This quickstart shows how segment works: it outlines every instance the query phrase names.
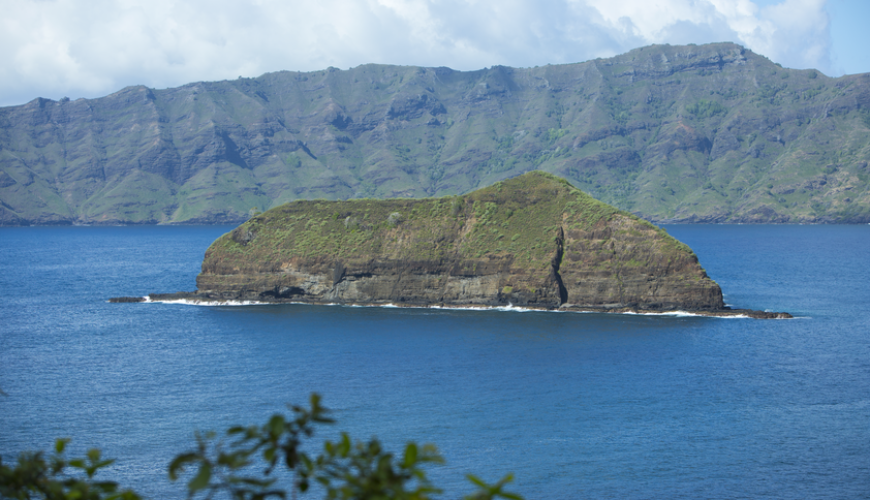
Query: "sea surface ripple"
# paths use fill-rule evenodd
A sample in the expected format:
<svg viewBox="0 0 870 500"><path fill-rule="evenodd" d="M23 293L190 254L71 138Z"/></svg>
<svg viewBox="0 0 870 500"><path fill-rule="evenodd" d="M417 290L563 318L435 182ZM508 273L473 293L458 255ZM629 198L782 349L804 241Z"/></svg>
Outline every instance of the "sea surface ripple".
<svg viewBox="0 0 870 500"><path fill-rule="evenodd" d="M0 454L6 462L25 449L48 449L56 437L72 437L74 453L96 445L119 462L105 476L136 487L151 498L184 498L183 485L168 483L165 467L174 455L193 447L193 431L262 422L289 403L304 403L311 392L320 392L340 423L322 430L320 437L333 438L343 429L360 439L376 436L396 450L408 440L436 443L448 462L430 473L451 499L472 491L463 475L471 472L493 481L512 471L516 478L513 489L530 499L625 498L866 498L870 495L870 226L740 226L684 225L666 229L694 249L733 307L790 312L801 319L787 321L668 316L624 315L291 305L192 307L176 304L108 304L108 297L193 290L204 250L229 227L68 227L0 228L0 389Z"/></svg>

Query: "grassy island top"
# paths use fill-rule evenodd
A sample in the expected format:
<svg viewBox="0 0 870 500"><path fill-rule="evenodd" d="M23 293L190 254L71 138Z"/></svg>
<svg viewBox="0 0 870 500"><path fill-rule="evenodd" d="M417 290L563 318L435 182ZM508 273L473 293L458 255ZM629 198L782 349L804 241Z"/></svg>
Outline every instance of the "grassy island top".
<svg viewBox="0 0 870 500"><path fill-rule="evenodd" d="M514 266L536 268L550 265L558 241L583 239L606 240L613 238L636 241L646 248L644 255L676 260L695 259L690 249L647 221L592 198L563 179L540 171L533 171L460 196L422 199L357 199L342 201L311 200L290 202L256 216L214 242L206 254L202 269L234 269L238 272L278 272L290 262L387 260L432 261L511 258Z"/></svg>

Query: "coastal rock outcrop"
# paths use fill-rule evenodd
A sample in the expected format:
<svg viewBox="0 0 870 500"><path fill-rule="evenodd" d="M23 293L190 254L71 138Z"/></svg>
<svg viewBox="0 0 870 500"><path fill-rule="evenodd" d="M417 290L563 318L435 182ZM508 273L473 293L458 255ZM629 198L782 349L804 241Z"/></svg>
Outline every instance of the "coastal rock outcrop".
<svg viewBox="0 0 870 500"><path fill-rule="evenodd" d="M210 301L247 300L273 302L471 306L515 306L548 309L663 311L672 310L725 311L721 289L705 272L693 251L651 223L598 201L557 177L540 172L531 172L461 196L426 199L351 200L343 201L295 201L258 215L215 241L207 251L197 281L197 292L151 296L152 300L184 299Z"/></svg>

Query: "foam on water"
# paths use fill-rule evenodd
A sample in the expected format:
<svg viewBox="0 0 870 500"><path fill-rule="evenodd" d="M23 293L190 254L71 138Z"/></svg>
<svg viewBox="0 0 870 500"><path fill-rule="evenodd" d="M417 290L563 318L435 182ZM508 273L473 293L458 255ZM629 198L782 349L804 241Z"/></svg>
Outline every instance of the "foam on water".
<svg viewBox="0 0 870 500"><path fill-rule="evenodd" d="M751 319L750 316L744 315L712 316L703 314L693 313L685 311L648 312L637 312L630 311L618 313L619 314L632 315L655 316L685 317L710 317L736 319Z"/></svg>
<svg viewBox="0 0 870 500"><path fill-rule="evenodd" d="M527 308L510 304L503 306L450 306L432 305L428 306L414 305L398 305L393 303L379 304L346 304L336 303L314 304L303 302L287 302L283 304L304 305L319 305L358 308L414 309L454 310L461 311L497 311L523 313L530 312L590 314L600 313L606 314L651 316L684 317L720 318L729 319L752 319L747 315L714 316L684 311L647 312L626 311L612 312L585 310L580 311L567 309L545 309ZM152 300L146 295L144 302L149 303L176 304L208 307L231 306L247 306L280 305L272 302L263 302L251 300L236 300L212 301L181 299L173 300Z"/></svg>
<svg viewBox="0 0 870 500"><path fill-rule="evenodd" d="M171 300L152 300L146 296L144 303L151 303L174 304L210 307L225 306L240 306L263 305L269 305L271 303L255 301L240 301L236 300L216 301L203 301L183 299Z"/></svg>

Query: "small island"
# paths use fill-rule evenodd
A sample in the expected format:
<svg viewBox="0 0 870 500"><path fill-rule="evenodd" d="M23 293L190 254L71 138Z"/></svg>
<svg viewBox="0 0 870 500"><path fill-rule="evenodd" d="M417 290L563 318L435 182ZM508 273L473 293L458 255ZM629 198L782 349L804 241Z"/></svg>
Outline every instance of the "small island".
<svg viewBox="0 0 870 500"><path fill-rule="evenodd" d="M789 314L726 308L719 285L707 276L691 249L649 222L590 197L561 178L535 171L463 195L424 199L361 199L341 201L294 201L257 215L217 240L207 249L195 292L150 295L146 298L120 297L112 302L184 300L198 302L240 301L289 303L462 307L516 307L551 310L648 313L682 311L714 316L747 316L757 318L791 318Z"/></svg>

